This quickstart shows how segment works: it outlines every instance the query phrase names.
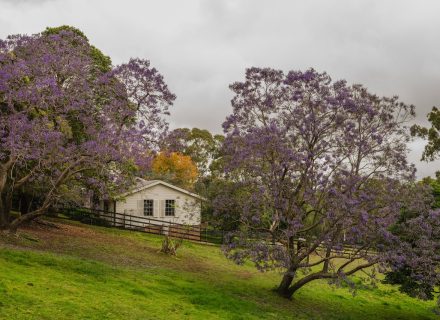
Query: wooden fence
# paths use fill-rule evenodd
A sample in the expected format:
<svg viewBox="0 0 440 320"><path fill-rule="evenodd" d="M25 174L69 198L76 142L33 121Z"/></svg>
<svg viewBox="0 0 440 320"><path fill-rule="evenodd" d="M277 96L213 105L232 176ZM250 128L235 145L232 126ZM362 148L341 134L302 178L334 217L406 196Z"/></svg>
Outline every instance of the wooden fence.
<svg viewBox="0 0 440 320"><path fill-rule="evenodd" d="M205 223L203 228L199 225L186 225L160 220L144 216L136 216L127 214L80 207L68 207L61 210L66 216L74 220L77 220L87 224L98 225L108 227L113 227L161 235L168 235L172 237L198 241L215 243L219 244L223 243L224 232L222 231L211 229Z"/></svg>
<svg viewBox="0 0 440 320"><path fill-rule="evenodd" d="M120 213L107 212L102 210L93 209L81 207L68 207L60 210L71 219L80 221L83 223L108 227L113 227L161 235L168 235L172 237L186 239L196 241L213 243L218 244L223 244L227 231L221 230L213 228L207 221L200 225L185 225L156 219L144 216L137 216ZM255 232L250 237L250 239L267 241L271 243L271 235L266 232ZM359 246L345 244L343 249L344 253L349 254L359 248ZM316 250L322 250L326 248L321 245ZM302 239L295 239L296 243L302 241ZM333 249L334 252L340 252Z"/></svg>

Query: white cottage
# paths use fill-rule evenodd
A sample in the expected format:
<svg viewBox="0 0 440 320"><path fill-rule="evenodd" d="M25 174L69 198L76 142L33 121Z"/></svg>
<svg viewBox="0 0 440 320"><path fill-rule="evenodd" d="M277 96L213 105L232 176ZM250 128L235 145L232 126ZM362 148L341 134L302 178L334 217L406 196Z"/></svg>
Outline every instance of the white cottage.
<svg viewBox="0 0 440 320"><path fill-rule="evenodd" d="M126 215L144 217L160 223L167 224L171 223L195 226L201 224L201 201L204 199L198 195L173 185L160 180L145 180L137 177L137 182L134 188L129 192L120 195L113 200L103 201L100 202L100 209L107 213L121 213Z"/></svg>

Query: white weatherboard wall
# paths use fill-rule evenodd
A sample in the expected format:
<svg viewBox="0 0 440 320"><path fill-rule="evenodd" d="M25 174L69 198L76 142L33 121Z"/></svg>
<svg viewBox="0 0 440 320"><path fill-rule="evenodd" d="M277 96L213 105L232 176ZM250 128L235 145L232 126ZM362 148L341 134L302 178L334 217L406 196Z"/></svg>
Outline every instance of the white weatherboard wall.
<svg viewBox="0 0 440 320"><path fill-rule="evenodd" d="M199 225L201 220L201 204L200 200L190 195L171 188L164 185L159 184L125 196L123 200L117 200L115 210L118 213L123 213L135 216L140 216L144 217L143 200L150 199L154 201L154 209L153 216L146 216L146 218L150 218L167 222L191 225ZM175 200L175 216L165 216L165 200Z"/></svg>

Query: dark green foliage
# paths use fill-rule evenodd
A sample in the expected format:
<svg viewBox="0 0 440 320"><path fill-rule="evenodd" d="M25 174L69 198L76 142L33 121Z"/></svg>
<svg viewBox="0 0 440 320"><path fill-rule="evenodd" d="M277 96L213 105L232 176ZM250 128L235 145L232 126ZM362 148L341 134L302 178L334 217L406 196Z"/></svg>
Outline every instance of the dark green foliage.
<svg viewBox="0 0 440 320"><path fill-rule="evenodd" d="M90 54L95 63L95 64L99 69L102 72L107 72L111 70L111 66L112 62L110 57L103 54L99 49L92 45L90 49Z"/></svg>
<svg viewBox="0 0 440 320"><path fill-rule="evenodd" d="M221 135L214 135L210 132L208 130L196 128L179 128L172 131L162 143L162 149L173 152L178 152L191 157L191 158L197 166L201 176L217 175L220 170L221 148L225 137Z"/></svg>
<svg viewBox="0 0 440 320"><path fill-rule="evenodd" d="M60 33L62 31L69 31L74 33L79 36L83 37L85 40L89 41L89 40L83 32L77 28L71 26L65 25L61 25L63 26L55 27L48 27L41 33L44 35L52 35Z"/></svg>
<svg viewBox="0 0 440 320"><path fill-rule="evenodd" d="M440 171L436 171L436 179L430 178L432 177L427 177L422 180L423 183L427 184L431 187L432 191L432 194L434 198L434 201L432 205L433 209L435 209L440 208Z"/></svg>
<svg viewBox="0 0 440 320"><path fill-rule="evenodd" d="M412 275L412 270L409 266L405 266L398 270L386 273L385 278L382 282L386 284L399 285L399 291L408 295L412 297L421 297L425 300L432 300L434 297L433 293L434 289L433 287L425 283L416 281Z"/></svg>
<svg viewBox="0 0 440 320"><path fill-rule="evenodd" d="M425 147L424 151L422 155L422 160L431 161L435 160L440 151L440 110L434 106L431 111L428 115L428 120L431 124L431 128L428 128L417 125L411 127L411 135L427 139L428 143Z"/></svg>
<svg viewBox="0 0 440 320"><path fill-rule="evenodd" d="M76 208L72 207L70 208L66 208L61 210L61 213L66 216L73 220L79 221L88 224L107 227L111 225L108 221L96 214L91 212L90 210L84 210L80 208Z"/></svg>

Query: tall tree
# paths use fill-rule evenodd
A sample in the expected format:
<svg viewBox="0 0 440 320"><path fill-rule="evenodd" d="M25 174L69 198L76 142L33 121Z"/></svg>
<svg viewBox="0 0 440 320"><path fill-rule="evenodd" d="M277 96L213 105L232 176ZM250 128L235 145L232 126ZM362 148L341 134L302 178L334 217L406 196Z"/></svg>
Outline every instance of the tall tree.
<svg viewBox="0 0 440 320"><path fill-rule="evenodd" d="M169 133L162 143L162 149L171 152L177 152L190 157L197 167L198 172L198 176L194 186L194 191L203 196L207 200L202 202L202 214L204 221L218 222L223 229L235 224L229 220L230 213L218 214L214 218L215 199L221 190L231 190L228 201L232 203L233 193L234 188L232 187L231 182L222 178L222 147L224 139L223 135L214 135L207 130L195 128L178 128Z"/></svg>
<svg viewBox="0 0 440 320"><path fill-rule="evenodd" d="M431 111L428 115L428 120L431 124L431 128L427 128L419 125L415 125L411 127L411 135L428 139L428 143L425 147L424 151L422 155L422 160L431 161L435 160L440 152L440 110L434 106Z"/></svg>
<svg viewBox="0 0 440 320"><path fill-rule="evenodd" d="M222 135L214 135L207 130L196 128L188 129L190 128L179 128L170 132L164 140L162 148L171 152L178 152L184 155L190 156L196 165L201 176L205 177L215 171L216 162L220 156L220 151L224 138Z"/></svg>
<svg viewBox="0 0 440 320"><path fill-rule="evenodd" d="M163 116L167 114L174 97L169 91L162 78L154 68L150 68L148 61L137 59L107 71L93 58L93 49L83 35L78 32L64 29L30 36L11 36L0 42L0 228L15 231L22 223L44 214L48 208L59 200L63 192L75 186L92 187L106 195L114 188L120 188L131 182L129 178L135 170L147 167L151 162L144 150L157 148L158 136L163 134L166 125ZM13 195L25 185L42 188L44 192L39 206L27 214L12 218L10 214Z"/></svg>
<svg viewBox="0 0 440 320"><path fill-rule="evenodd" d="M399 102L397 97L383 98L376 96L360 85L349 85L344 81L332 81L329 75L311 69L304 72L292 71L286 75L280 70L251 68L246 71L246 80L229 86L235 94L232 102L233 112L223 124L226 135L225 148L226 172L247 188L248 196L242 198L240 214L240 229L232 234L225 249L227 256L239 263L250 258L260 270L281 269L285 271L277 292L286 297L290 297L303 286L317 279L328 279L332 281L349 281L348 277L361 270L365 270L390 258L390 244L398 239L388 229L399 217L406 184L413 183L415 169L406 160L408 134L405 124L414 114L413 107ZM350 253L343 249L352 246Z"/></svg>

